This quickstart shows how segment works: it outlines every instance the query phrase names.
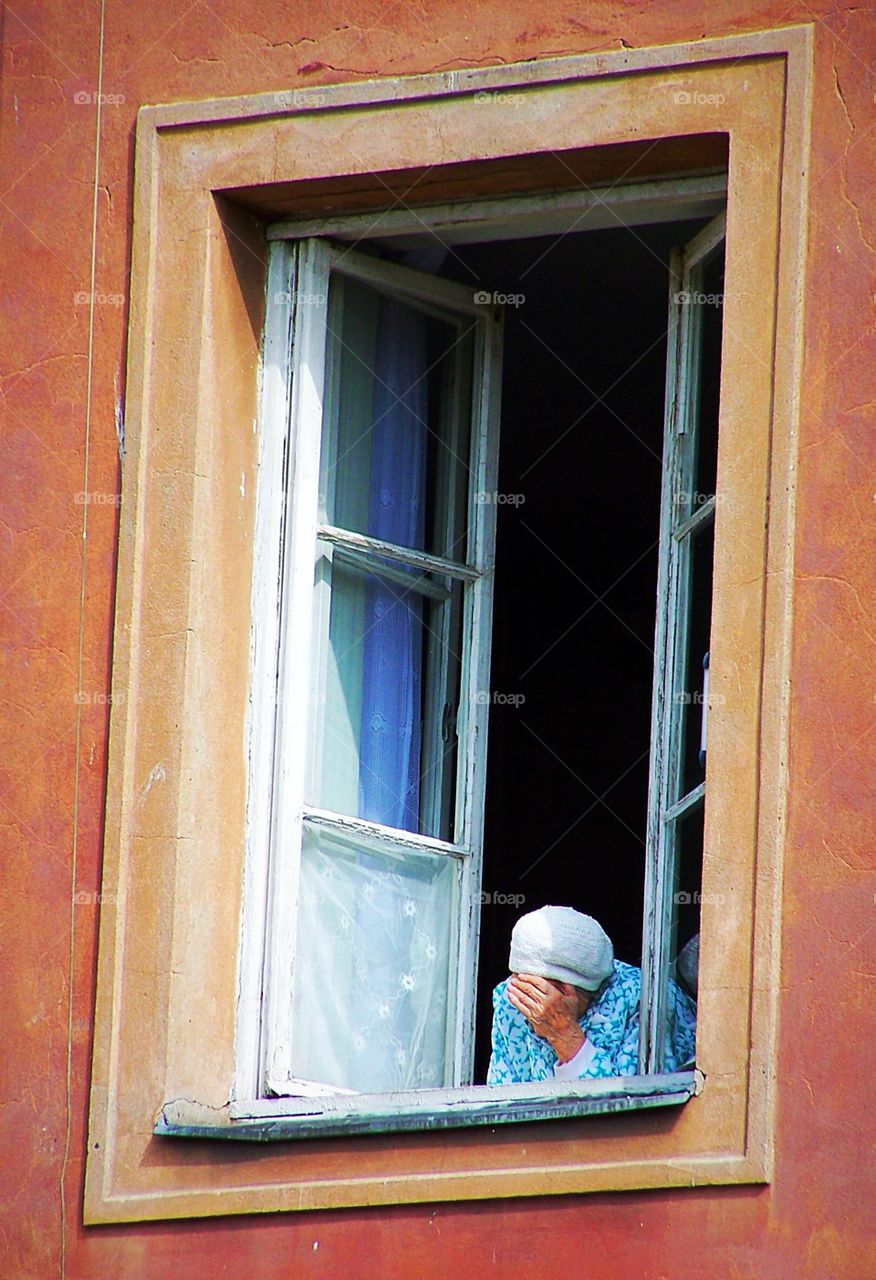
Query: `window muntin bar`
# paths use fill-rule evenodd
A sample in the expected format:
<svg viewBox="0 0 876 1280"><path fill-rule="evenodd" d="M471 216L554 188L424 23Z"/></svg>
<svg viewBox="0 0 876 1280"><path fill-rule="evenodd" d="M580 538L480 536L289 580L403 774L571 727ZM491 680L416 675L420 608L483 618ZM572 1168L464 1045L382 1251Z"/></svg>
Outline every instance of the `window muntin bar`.
<svg viewBox="0 0 876 1280"><path fill-rule="evenodd" d="M702 805L705 797L705 782L702 782L668 808L662 815L663 823L670 823L674 822L696 807Z"/></svg>
<svg viewBox="0 0 876 1280"><path fill-rule="evenodd" d="M466 581L475 581L482 571L470 566L417 551L329 525L320 524L317 529L317 535L320 540L361 552L365 555L372 554L386 560L393 560L402 565L407 565L427 572L443 574Z"/></svg>

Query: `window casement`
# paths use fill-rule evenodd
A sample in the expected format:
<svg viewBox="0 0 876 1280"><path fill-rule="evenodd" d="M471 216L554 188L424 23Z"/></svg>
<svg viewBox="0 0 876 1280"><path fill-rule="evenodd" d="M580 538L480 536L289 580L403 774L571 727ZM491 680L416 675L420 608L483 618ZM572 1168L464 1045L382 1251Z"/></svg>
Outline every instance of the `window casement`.
<svg viewBox="0 0 876 1280"><path fill-rule="evenodd" d="M771 1167L793 592L794 500L812 31L804 26L715 40L315 90L143 108L138 116L120 533L85 1207L87 1223L766 1181ZM291 221L316 258L350 247L384 278L380 286L339 274L354 327L379 295L416 313L428 347L443 325L499 329L500 313L459 311L446 298L454 273L418 254L439 236L466 257L504 233L512 239L616 226L620 202L656 198L641 228L691 217L701 227L723 202L654 195L663 174L702 184L728 165L727 228L717 483L687 474L674 482L693 504L686 515L664 494L664 538L676 533L678 598L689 592L688 644L672 640L686 665L663 686L648 677L646 699L661 697L666 749L698 762L708 652L708 803L671 825L692 787L665 774L639 808L665 837L636 881L661 919L643 956L651 1022L642 1041L659 1065L659 995L681 941L701 924L695 1098L671 1107L693 1087L663 1073L563 1087L521 1086L512 1099L482 1085L426 1086L362 1107L368 1095L268 1096L268 1070L277 1085L308 1065L294 1059L294 1013L263 998L297 920L279 910L300 850L272 848L288 768L319 839L344 853L359 840L378 866L412 836L409 863L463 867L467 855L446 852L449 813L464 804L458 773L465 749L446 759L433 728L442 696L440 744L462 722L473 675L419 647L420 704L431 707L420 758L440 764L416 800L416 832L353 815L352 841L340 814L306 792L319 739L285 713L292 690L310 719L366 680L318 660L282 679L292 641L327 656L278 592L297 582L327 614L331 640L333 581L368 578L408 599L454 626L477 591L475 554L436 546L438 484L425 517L433 544L417 555L404 536L361 533L343 495L321 485L318 448L299 458L291 432L289 360L317 370L332 315L303 322L292 347L291 308L309 305L286 269ZM487 423L481 408L452 424L463 378L488 369L472 335L469 348L434 370L428 387L439 433ZM500 566L523 578L525 551L502 556L511 524L504 509L469 514L498 522L492 663L506 660L516 605ZM677 341L714 361L717 308L676 300ZM526 373L506 311L504 376L518 372L519 405L505 397L500 450L516 439L505 415L528 412ZM447 983L457 1004L443 1059L464 1079L463 998ZM676 275L674 292L721 293L719 260L703 253L701 282ZM428 281L416 298L387 286L395 256ZM308 374L296 383L314 444L323 428ZM609 498L612 534L639 517L639 498ZM533 601L557 584L547 554L526 580ZM699 547L714 549L711 631L701 581ZM550 1122L453 1132L454 1115L491 1128L511 1112ZM309 466L310 511L286 509L301 465ZM690 835L705 818L701 901ZM513 887L495 876L486 805L486 891ZM486 932L507 935L500 909L490 907L480 941L482 972ZM496 192L519 194L512 222L502 229ZM450 201L440 222L409 235L428 206ZM291 1126L332 1141L267 1143ZM236 1144L159 1137L164 1131L244 1139ZM490 759L508 769L490 708ZM388 1119L397 1134L371 1142L357 1136ZM688 225L677 269L696 269ZM712 426L699 395L700 457ZM330 723L354 742L355 712ZM433 441L425 470L435 480L443 462ZM286 1034L290 1048L269 1061L268 1041ZM524 780L513 822L529 822ZM324 370L328 399L347 376ZM362 219L385 223L364 245ZM588 544L604 550L610 540L592 526ZM306 537L291 537L288 519L302 517ZM458 237L460 213L473 233L468 247ZM290 872L285 888L275 874L281 854ZM527 908L548 897L528 884ZM592 504L569 501L576 520ZM626 698L624 670L611 677Z"/></svg>
<svg viewBox="0 0 876 1280"><path fill-rule="evenodd" d="M658 577L645 902L640 1060L644 1071L659 1071L664 1061L667 988L681 949L678 928L682 908L698 908L701 891L706 780L706 739L709 699L709 639L713 578L718 412L716 377L720 360L720 308L723 301L726 215L722 213L671 257L666 399ZM711 389L704 386L704 346L709 346L713 361Z"/></svg>
<svg viewBox="0 0 876 1280"><path fill-rule="evenodd" d="M249 946L244 953L238 1068L234 1117L241 1125L290 1117L274 1135L295 1136L336 1128L409 1127L418 1110L434 1126L445 1102L459 1125L502 1109L504 1121L601 1109L618 1097L626 1108L685 1100L693 1092L692 1062L671 1081L550 1087L557 1106L533 1112L527 1090L472 1088L484 825L500 413L503 312L489 293L321 237L276 239L268 270L259 551L253 613L254 688L250 847L260 897L248 903ZM671 254L669 304L647 837L640 1068L643 1078L662 1075L667 984L675 980L683 825L687 896L698 904L702 859L705 705L690 646L709 648L711 558L694 573L693 560L710 539L716 499L696 487L715 480L721 318L708 370L703 371L703 269L723 262L724 213ZM580 872L557 890L579 895Z"/></svg>
<svg viewBox="0 0 876 1280"><path fill-rule="evenodd" d="M495 487L500 319L474 301L471 289L313 239L291 248L276 244L269 276L269 322L291 338L290 423L286 473L268 474L266 501L283 512L280 541L266 551L282 577L275 738L256 732L274 753L270 875L269 957L266 976L265 1080L271 1093L295 1093L295 1080L365 1092L460 1084L471 1070L476 927L482 837L486 708L476 697L488 680L494 509L475 497ZM273 720L271 671L260 683L269 693L259 713Z"/></svg>

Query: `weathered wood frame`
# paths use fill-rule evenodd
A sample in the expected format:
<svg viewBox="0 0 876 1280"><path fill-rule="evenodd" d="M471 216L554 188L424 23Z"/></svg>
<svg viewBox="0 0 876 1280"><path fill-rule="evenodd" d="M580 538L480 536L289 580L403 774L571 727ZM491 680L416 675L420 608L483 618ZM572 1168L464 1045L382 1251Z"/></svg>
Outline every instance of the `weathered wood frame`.
<svg viewBox="0 0 876 1280"><path fill-rule="evenodd" d="M85 1214L89 1222L764 1180L771 1163L792 602L791 578L812 34L807 26L697 43L402 80L321 88L313 99L280 95L144 109L139 116L126 418L129 444L123 479L104 873ZM730 136L727 271L735 292L726 299L716 527L713 687L725 697L709 723L710 751L724 763L711 774L704 888L724 902L703 907L698 1058L705 1086L686 1106L630 1114L507 1127L495 1133L407 1134L388 1142L343 1138L229 1154L229 1144L155 1138L152 1127L163 1103L186 1097L221 1112L233 1077L241 898L245 869L249 631L239 605L251 595L258 448L256 387L265 285L265 227L247 205L250 192L287 187L335 173L379 174L416 167L426 156L471 166L470 200L477 200L481 158L594 147L710 131ZM526 97L510 118L497 91L514 86Z"/></svg>
<svg viewBox="0 0 876 1280"><path fill-rule="evenodd" d="M476 697L488 682L495 509L475 501L475 494L495 489L497 467L501 320L494 310L474 302L472 289L307 238L298 244L296 275L291 245L274 243L268 275L281 286L271 298L263 380L262 435L280 435L271 450L286 457L285 469L261 470L257 504L266 509L260 524L267 534L257 548L257 561L275 565L275 574L257 579L252 609L255 661L271 668L255 673L255 686L264 692L252 720L253 755L249 806L261 812L272 793L276 807L273 839L263 827L247 855L261 866L255 879L261 892L244 901L244 934L241 952L241 987L256 993L261 980L267 1003L261 1018L256 996L246 1007L254 1025L239 1025L235 1097L257 1098L267 1086L278 1095L291 1092L292 1027L289 996L296 959L297 859L279 859L277 849L300 849L305 825L398 851L455 861L453 979L449 993L448 1084L458 1084L470 1068L474 1045L474 988L481 865L487 709ZM313 594L313 551L316 539L361 556L363 563L396 563L438 575L462 586L464 616L460 683L458 785L454 839L438 839L322 811L305 802L305 773L309 754L307 711L322 704L313 683L320 663L310 651L314 610L320 611L322 635L328 628L328 610ZM467 501L470 542L457 562L322 524L317 508L325 376L328 297L332 271L413 302L430 304L442 317L463 316L473 327L476 394L471 405L470 490ZM283 773L281 784L270 788L270 734L274 724L278 738L275 769ZM274 388L285 376L288 396L284 402ZM292 298L300 292L308 301L297 312ZM277 607L288 618L278 636ZM291 336L292 365L282 344ZM270 643L279 644L279 667Z"/></svg>
<svg viewBox="0 0 876 1280"><path fill-rule="evenodd" d="M653 686L643 945L640 1071L648 1073L661 1070L666 1029L667 977L672 956L670 937L678 859L678 830L681 819L707 803L705 781L682 795L682 714L678 696L683 689L690 610L690 583L693 535L714 521L716 495L692 511L698 436L697 404L701 367L702 307L689 301L696 293L702 263L723 242L726 232L726 212L720 213L685 246L676 246L670 264L667 364ZM690 496L683 504L677 499L686 490Z"/></svg>

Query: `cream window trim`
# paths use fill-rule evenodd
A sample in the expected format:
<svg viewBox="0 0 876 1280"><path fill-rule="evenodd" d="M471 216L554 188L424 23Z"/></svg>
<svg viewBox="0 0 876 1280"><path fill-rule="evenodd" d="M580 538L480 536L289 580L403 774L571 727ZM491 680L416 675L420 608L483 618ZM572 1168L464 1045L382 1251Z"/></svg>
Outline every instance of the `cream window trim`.
<svg viewBox="0 0 876 1280"><path fill-rule="evenodd" d="M100 1222L747 1181L770 1177L788 726L795 462L801 350L812 29L799 27L680 45L328 88L284 100L280 94L141 109L138 123L126 412L129 447L124 464L95 1032L85 1204L85 1221ZM409 170L439 154L471 202L480 200L480 161L690 136L698 132L730 137L726 270L735 292L726 301L716 541L713 690L726 698L709 719L709 750L731 763L711 779L703 892L725 900L703 908L698 1057L704 1086L686 1106L630 1114L620 1131L609 1119L557 1120L549 1130L508 1130L502 1145L447 1133L436 1169L433 1137L407 1133L367 1163L355 1138L234 1152L214 1142L207 1161L188 1144L153 1135L163 1105L181 1097L221 1112L231 1101L236 1013L259 996L253 986L238 990L241 902L246 866L250 634L240 603L251 598L256 534L254 492L267 449L255 425L267 242L261 208L278 216L291 189L303 210L312 184L346 175L388 205L376 175ZM512 89L526 99L513 114L489 94Z"/></svg>

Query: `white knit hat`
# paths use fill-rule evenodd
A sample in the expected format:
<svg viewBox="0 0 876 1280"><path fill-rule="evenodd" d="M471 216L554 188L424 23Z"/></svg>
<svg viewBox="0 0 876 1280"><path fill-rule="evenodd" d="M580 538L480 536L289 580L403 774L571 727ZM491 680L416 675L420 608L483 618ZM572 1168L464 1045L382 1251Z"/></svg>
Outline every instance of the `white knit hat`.
<svg viewBox="0 0 876 1280"><path fill-rule="evenodd" d="M570 908L550 905L520 917L512 930L509 966L512 973L526 973L569 983L588 991L596 991L613 971L613 945L596 919Z"/></svg>

